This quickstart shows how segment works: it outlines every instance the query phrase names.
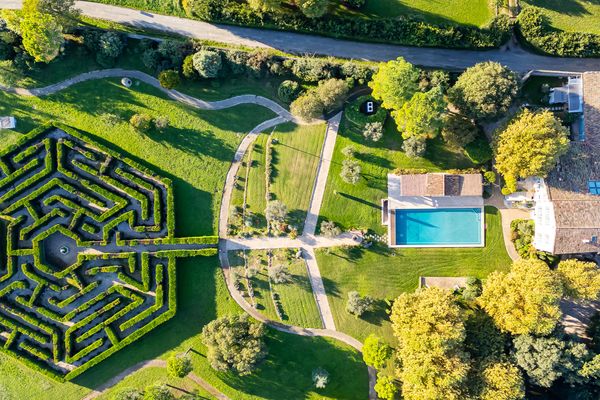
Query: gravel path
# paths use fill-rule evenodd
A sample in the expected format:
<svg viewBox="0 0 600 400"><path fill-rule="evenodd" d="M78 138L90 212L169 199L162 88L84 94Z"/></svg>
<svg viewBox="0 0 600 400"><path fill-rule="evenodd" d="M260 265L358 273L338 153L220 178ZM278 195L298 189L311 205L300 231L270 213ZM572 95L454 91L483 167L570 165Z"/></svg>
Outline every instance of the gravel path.
<svg viewBox="0 0 600 400"><path fill-rule="evenodd" d="M546 70L580 72L600 69L600 59L590 59L549 57L532 53L514 44L499 49L485 50L462 50L403 46L380 43L368 43L330 38L314 35L214 24L177 17L168 16L121 7L82 1L76 1L76 6L87 16L141 28L205 40L248 47L271 48L290 53L303 54L317 54L344 58L377 61L386 61L401 56L416 65L453 69L464 69L482 61L497 61L518 72L525 73L531 70ZM11 8L20 8L22 0L1 0L0 7Z"/></svg>

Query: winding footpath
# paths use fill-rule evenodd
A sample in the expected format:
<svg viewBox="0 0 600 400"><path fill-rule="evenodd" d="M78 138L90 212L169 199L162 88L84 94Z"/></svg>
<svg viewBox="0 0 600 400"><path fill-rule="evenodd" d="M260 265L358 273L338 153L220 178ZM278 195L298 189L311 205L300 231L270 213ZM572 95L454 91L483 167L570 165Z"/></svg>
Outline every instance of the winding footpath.
<svg viewBox="0 0 600 400"><path fill-rule="evenodd" d="M369 43L338 39L299 33L214 24L184 18L169 16L127 8L77 0L75 6L86 16L149 30L227 44L250 47L275 49L289 53L300 54L315 54L345 58L375 61L386 61L401 56L411 63L423 66L453 69L464 69L477 63L487 61L495 61L507 66L516 72L525 73L531 70L546 70L580 72L600 69L600 59L591 59L548 57L529 52L512 44L510 50L505 45L502 49L484 50L466 50L413 47L379 43ZM0 8L21 8L21 0L0 0Z"/></svg>
<svg viewBox="0 0 600 400"><path fill-rule="evenodd" d="M318 172L305 225L303 234L299 239L277 238L227 239L227 226L229 206L237 172L244 154L260 133L282 123L291 122L302 125L307 124L322 123L322 121L307 122L296 118L284 108L272 100L257 95L242 95L219 101L209 102L176 91L163 88L157 79L140 71L120 69L105 69L82 74L58 83L41 88L29 89L0 86L1 91L18 95L40 97L51 95L84 81L127 77L141 81L158 89L174 100L202 110L220 110L244 104L253 104L267 108L274 112L277 116L258 125L244 137L237 149L225 182L219 218L219 256L223 272L229 292L242 309L256 319L281 332L308 337L326 337L338 340L354 348L358 351L362 351L362 343L350 336L335 330L335 326L314 253L314 248L359 244L352 235L347 234L334 238L319 237L314 235L339 127L342 113L338 114L328 121L327 132L318 168ZM266 249L301 248L306 261L310 280L325 329L313 329L283 324L277 321L270 320L253 308L234 287L230 274L230 266L227 254L229 250L250 249ZM144 368L165 366L165 360L155 359L141 362L123 371L91 392L83 400L91 400L101 395L129 375ZM191 374L187 376L201 386L219 400L229 400L229 398L198 376ZM378 400L374 388L376 381L376 370L368 366L369 386L369 400Z"/></svg>

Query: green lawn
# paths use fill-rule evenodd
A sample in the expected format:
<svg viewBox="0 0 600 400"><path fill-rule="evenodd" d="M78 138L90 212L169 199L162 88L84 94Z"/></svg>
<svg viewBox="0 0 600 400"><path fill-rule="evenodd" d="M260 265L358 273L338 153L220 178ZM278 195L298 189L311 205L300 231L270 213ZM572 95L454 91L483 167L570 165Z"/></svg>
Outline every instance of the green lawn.
<svg viewBox="0 0 600 400"><path fill-rule="evenodd" d="M306 126L300 126L292 124L286 124L277 127L272 137L277 140L273 147L272 178L271 191L274 199L282 201L288 208L290 224L298 228L301 234L309 205L325 136L326 124Z"/></svg>
<svg viewBox="0 0 600 400"><path fill-rule="evenodd" d="M342 13L373 18L408 16L416 17L432 23L454 23L466 25L482 26L488 23L491 19L493 15L493 11L488 0L439 0L435 1L427 0L377 0L373 1L367 1L365 7L357 12L340 7L339 10Z"/></svg>
<svg viewBox="0 0 600 400"><path fill-rule="evenodd" d="M177 236L212 234L216 231L216 219L224 178L242 135L264 120L273 117L271 112L256 106L241 106L222 111L198 111L166 99L160 91L143 84L127 89L121 86L116 78L79 84L55 95L39 99L0 93L0 114L17 116L19 131L2 133L0 146L7 146L19 136L46 120L60 121L88 133L101 142L130 156L173 180L175 189ZM19 362L0 356L0 388L5 398L43 398L80 399L92 389L128 367L142 361L193 348L194 371L233 399L305 398L364 399L367 392L367 373L357 352L332 341L316 338L303 338L272 331L268 333L269 356L255 375L241 378L227 373L215 373L208 364L199 334L205 324L218 316L241 311L229 296L216 258L195 258L178 261L178 312L173 319L86 372L70 383L60 384L24 367ZM172 126L163 133L145 135L134 132L126 121L134 112L143 112L155 116L167 115ZM326 367L331 374L332 382L323 393L316 393L312 388L310 372L318 366ZM132 375L128 381L140 386L147 384L149 373L161 375L160 371L142 371ZM101 117L105 113L117 114L123 121L111 126Z"/></svg>
<svg viewBox="0 0 600 400"><path fill-rule="evenodd" d="M600 3L596 1L578 0L522 0L522 6L530 5L540 7L542 11L549 19L551 26L559 30L574 32L582 32L600 34Z"/></svg>
<svg viewBox="0 0 600 400"><path fill-rule="evenodd" d="M439 171L448 169L473 167L472 163L466 158L462 152L447 147L440 138L428 141L428 148L425 158L415 159L408 158L401 150L402 141L394 123L390 118L387 122L384 137L377 143L365 141L358 128L346 119L342 124L336 144L323 204L320 215L321 219L331 220L345 229L356 228L367 228L381 234L385 232L385 228L381 224L381 200L387 197L387 174L398 168L422 168L432 171ZM344 158L341 150L347 146L353 146L356 152L355 156L362 168L361 180L355 185L345 183L339 176Z"/></svg>
<svg viewBox="0 0 600 400"><path fill-rule="evenodd" d="M511 262L505 249L502 234L500 213L494 208L486 208L486 248L422 249L418 248L390 250L384 243L367 250L360 248L343 249L339 248L331 251L321 250L317 251L317 258L337 327L340 330L362 340L372 332L384 337L390 343L395 343L386 311L389 307L384 300L392 300L403 292L414 291L418 286L418 277L423 276L475 276L483 278L493 271L499 269L507 269ZM365 315L363 319L358 319L346 312L347 293L356 290L362 295L370 295L377 300L376 311Z"/></svg>
<svg viewBox="0 0 600 400"><path fill-rule="evenodd" d="M252 228L260 230L262 232L266 227L265 210L267 205L266 196L266 177L265 173L266 149L269 134L265 133L259 136L253 146L249 159L248 169L249 167L248 180L246 183L246 211L253 214L256 222Z"/></svg>

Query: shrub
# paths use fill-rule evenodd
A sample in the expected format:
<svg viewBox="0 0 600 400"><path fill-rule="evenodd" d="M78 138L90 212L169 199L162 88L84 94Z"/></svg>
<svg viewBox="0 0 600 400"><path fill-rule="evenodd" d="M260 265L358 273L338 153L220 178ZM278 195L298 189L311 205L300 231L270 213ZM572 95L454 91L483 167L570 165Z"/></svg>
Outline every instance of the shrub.
<svg viewBox="0 0 600 400"><path fill-rule="evenodd" d="M188 375L192 370L192 366L190 358L187 356L179 356L175 355L170 357L167 361L167 371L170 376L175 377L182 378Z"/></svg>
<svg viewBox="0 0 600 400"><path fill-rule="evenodd" d="M497 177L495 172L493 171L486 171L484 174L484 179L486 183L492 184L496 182Z"/></svg>
<svg viewBox="0 0 600 400"><path fill-rule="evenodd" d="M350 78L354 79L354 81L361 85L363 85L370 81L372 77L374 72L373 68L367 65L359 64L355 62L346 62L340 66L340 72L343 77Z"/></svg>
<svg viewBox="0 0 600 400"><path fill-rule="evenodd" d="M304 94L296 99L290 106L290 110L293 115L307 121L320 118L323 116L324 106L320 99L315 93L311 91Z"/></svg>
<svg viewBox="0 0 600 400"><path fill-rule="evenodd" d="M413 136L403 141L402 149L408 157L413 158L417 158L421 157L425 154L427 146L426 141L422 138Z"/></svg>
<svg viewBox="0 0 600 400"><path fill-rule="evenodd" d="M362 316L365 312L372 311L374 301L371 297L367 296L361 297L359 293L355 291L348 292L348 300L346 306L346 311L351 314L355 315L357 318Z"/></svg>
<svg viewBox="0 0 600 400"><path fill-rule="evenodd" d="M392 353L392 349L378 337L373 334L371 334L365 339L362 352L363 354L363 359L367 365L371 366L377 369L381 369L385 367L387 360L391 357Z"/></svg>
<svg viewBox="0 0 600 400"><path fill-rule="evenodd" d="M471 142L464 147L465 153L470 160L475 164L482 165L480 164L485 164L492 160L493 156L493 151L487 138L481 131L478 136Z"/></svg>
<svg viewBox="0 0 600 400"><path fill-rule="evenodd" d="M160 60L160 55L157 50L153 49L146 49L142 55L142 62L144 66L150 70L155 71L159 68L158 67Z"/></svg>
<svg viewBox="0 0 600 400"><path fill-rule="evenodd" d="M366 0L343 0L345 4L352 8L359 9L363 7L366 3ZM374 0L376 1L378 0Z"/></svg>
<svg viewBox="0 0 600 400"><path fill-rule="evenodd" d="M343 163L342 169L340 175L343 181L350 184L356 184L360 179L361 167L357 161L350 159L345 159Z"/></svg>
<svg viewBox="0 0 600 400"><path fill-rule="evenodd" d="M336 226L334 222L330 221L322 221L320 228L321 234L322 234L326 237L335 237L340 235L341 233L341 229L337 226Z"/></svg>
<svg viewBox="0 0 600 400"><path fill-rule="evenodd" d="M269 268L269 277L271 281L277 284L282 284L287 283L292 281L291 276L286 266L284 265L278 265L273 267Z"/></svg>
<svg viewBox="0 0 600 400"><path fill-rule="evenodd" d="M284 102L289 104L294 101L297 97L300 91L300 86L297 82L289 80L284 80L280 85L278 89L278 97Z"/></svg>
<svg viewBox="0 0 600 400"><path fill-rule="evenodd" d="M326 110L331 111L341 107L349 90L348 84L344 81L339 79L329 79L324 81L320 81L315 91Z"/></svg>
<svg viewBox="0 0 600 400"><path fill-rule="evenodd" d="M464 299L469 301L473 300L481 295L482 288L482 284L481 280L475 277L469 277L466 282L466 286L462 293Z"/></svg>
<svg viewBox="0 0 600 400"><path fill-rule="evenodd" d="M99 37L98 42L98 52L96 56L96 59L99 64L104 67L110 67L114 65L116 58L120 56L125 46L125 43L121 35L115 32L106 32Z"/></svg>
<svg viewBox="0 0 600 400"><path fill-rule="evenodd" d="M159 82L162 87L168 89L173 89L180 84L180 80L179 73L174 70L164 70L159 75Z"/></svg>
<svg viewBox="0 0 600 400"><path fill-rule="evenodd" d="M182 42L175 40L164 40L159 43L157 51L166 61L166 65L165 66L169 68L178 69L182 64L184 57L185 50L184 45Z"/></svg>
<svg viewBox="0 0 600 400"><path fill-rule="evenodd" d="M152 119L149 115L145 114L134 114L130 120L130 124L138 131L143 133L147 133L151 130L152 126Z"/></svg>
<svg viewBox="0 0 600 400"><path fill-rule="evenodd" d="M305 16L311 18L315 18L322 17L328 10L330 4L330 0L295 0L296 5Z"/></svg>
<svg viewBox="0 0 600 400"><path fill-rule="evenodd" d="M383 124L380 122L375 122L371 123L367 123L363 130L363 135L366 139L374 142L378 142L383 136Z"/></svg>
<svg viewBox="0 0 600 400"><path fill-rule="evenodd" d="M164 116L159 116L161 117L157 117L154 121L154 125L159 131L163 131L167 129L169 126L169 121L168 117Z"/></svg>
<svg viewBox="0 0 600 400"><path fill-rule="evenodd" d="M198 77L198 75L195 69L194 68L193 59L193 55L188 55L183 61L182 68L182 72L183 76L187 79L194 79Z"/></svg>
<svg viewBox="0 0 600 400"><path fill-rule="evenodd" d="M353 146L349 145L343 148L341 152L342 152L343 155L349 158L353 158L355 155L356 150L355 149Z"/></svg>
<svg viewBox="0 0 600 400"><path fill-rule="evenodd" d="M333 66L328 61L318 58L304 57L302 58L293 60L293 64L291 68L292 73L300 80L308 82L318 82L322 80L333 78Z"/></svg>
<svg viewBox="0 0 600 400"><path fill-rule="evenodd" d="M320 367L312 371L312 379L314 384L317 389L324 389L327 385L329 381L329 373L324 369Z"/></svg>
<svg viewBox="0 0 600 400"><path fill-rule="evenodd" d="M216 78L221 70L222 66L222 60L221 56L218 52L207 50L201 50L193 55L193 64L195 69L201 77L206 78Z"/></svg>
<svg viewBox="0 0 600 400"><path fill-rule="evenodd" d="M267 205L265 212L265 218L270 222L283 222L287 218L288 212L287 208L279 199L274 201L270 201Z"/></svg>
<svg viewBox="0 0 600 400"><path fill-rule="evenodd" d="M399 390L392 377L381 374L378 374L376 383L374 387L378 397L383 400L394 400L398 394Z"/></svg>

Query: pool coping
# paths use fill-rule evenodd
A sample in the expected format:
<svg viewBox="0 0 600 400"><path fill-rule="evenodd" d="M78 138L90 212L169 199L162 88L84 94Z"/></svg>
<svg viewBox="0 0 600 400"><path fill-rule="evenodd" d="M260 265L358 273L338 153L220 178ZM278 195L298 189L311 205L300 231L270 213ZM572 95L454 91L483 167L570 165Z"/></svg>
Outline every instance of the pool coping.
<svg viewBox="0 0 600 400"><path fill-rule="evenodd" d="M453 209L480 209L482 217L480 226L481 242L476 244L399 244L391 244L396 242L395 235L396 231L395 226L395 213L397 209L392 209L388 210L389 216L387 219L388 233L388 246L391 248L483 248L486 244L486 239L485 235L486 231L486 220L485 205L480 206L472 206L466 207L464 206L448 207L449 206L436 208L437 207L425 208L403 208L397 210L430 210Z"/></svg>

